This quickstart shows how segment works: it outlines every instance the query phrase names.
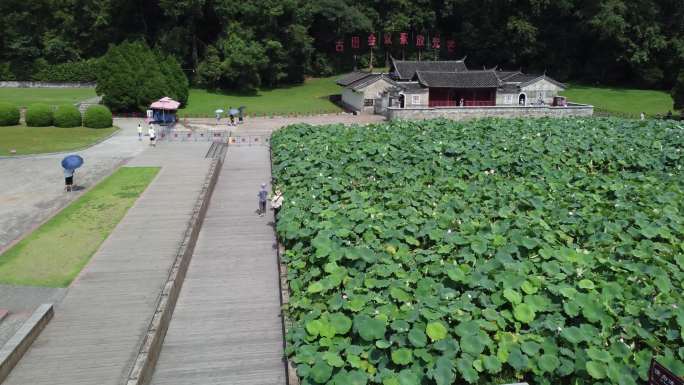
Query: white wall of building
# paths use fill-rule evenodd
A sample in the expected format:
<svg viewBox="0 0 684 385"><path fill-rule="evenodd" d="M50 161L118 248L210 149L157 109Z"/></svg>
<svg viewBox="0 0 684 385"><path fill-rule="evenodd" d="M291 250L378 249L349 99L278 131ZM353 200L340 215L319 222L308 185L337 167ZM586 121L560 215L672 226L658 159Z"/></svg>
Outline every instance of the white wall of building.
<svg viewBox="0 0 684 385"><path fill-rule="evenodd" d="M376 99L381 98L382 93L394 87L390 82L383 78L381 78L365 87L365 88L359 91L355 91L348 87L345 87L342 92L342 101L347 107L357 111L374 112L374 106L370 105L366 106L365 100L372 101L373 105Z"/></svg>
<svg viewBox="0 0 684 385"><path fill-rule="evenodd" d="M360 111L363 107L364 101L364 93L354 91L350 88L344 88L342 92L342 101L345 106L351 109L356 111Z"/></svg>
<svg viewBox="0 0 684 385"><path fill-rule="evenodd" d="M522 88L522 90L527 96L527 104L537 103L540 98L547 104L551 104L555 96L558 96L559 92L564 90L556 84L555 84L541 77L539 80Z"/></svg>
<svg viewBox="0 0 684 385"><path fill-rule="evenodd" d="M406 108L427 107L429 103L429 94L428 89L425 89L421 91L415 90L411 90L411 93L403 93L405 102L404 107Z"/></svg>
<svg viewBox="0 0 684 385"><path fill-rule="evenodd" d="M497 91L496 100L496 105L518 105L519 101L519 93L506 93L499 91Z"/></svg>

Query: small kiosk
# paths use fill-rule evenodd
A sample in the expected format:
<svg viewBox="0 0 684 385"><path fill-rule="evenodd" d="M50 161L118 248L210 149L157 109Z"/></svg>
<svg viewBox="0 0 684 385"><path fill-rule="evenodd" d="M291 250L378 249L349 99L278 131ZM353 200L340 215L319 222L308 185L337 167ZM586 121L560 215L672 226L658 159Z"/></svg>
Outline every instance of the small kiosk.
<svg viewBox="0 0 684 385"><path fill-rule="evenodd" d="M148 123L152 123L162 125L173 125L177 120L176 113L180 105L180 103L168 97L164 97L154 102L150 106L150 111L148 111Z"/></svg>

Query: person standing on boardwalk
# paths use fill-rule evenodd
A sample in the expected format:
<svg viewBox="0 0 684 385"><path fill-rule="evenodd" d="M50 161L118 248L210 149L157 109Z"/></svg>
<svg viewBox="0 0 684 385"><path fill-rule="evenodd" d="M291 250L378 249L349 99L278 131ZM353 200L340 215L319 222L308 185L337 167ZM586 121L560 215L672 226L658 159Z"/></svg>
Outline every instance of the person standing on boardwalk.
<svg viewBox="0 0 684 385"><path fill-rule="evenodd" d="M268 192L266 189L266 183L262 183L261 188L257 194L259 206L259 211L258 209L259 216L263 216L266 210L266 205L268 197Z"/></svg>
<svg viewBox="0 0 684 385"><path fill-rule="evenodd" d="M277 217L278 212L283 202L283 195L281 191L276 189L275 193L271 199L271 206L274 212L274 215Z"/></svg>
<svg viewBox="0 0 684 385"><path fill-rule="evenodd" d="M137 127L137 129L139 141L142 141L142 136L143 132L141 124L139 123Z"/></svg>
<svg viewBox="0 0 684 385"><path fill-rule="evenodd" d="M150 139L150 146L155 146L156 134L154 127L151 124L148 132Z"/></svg>

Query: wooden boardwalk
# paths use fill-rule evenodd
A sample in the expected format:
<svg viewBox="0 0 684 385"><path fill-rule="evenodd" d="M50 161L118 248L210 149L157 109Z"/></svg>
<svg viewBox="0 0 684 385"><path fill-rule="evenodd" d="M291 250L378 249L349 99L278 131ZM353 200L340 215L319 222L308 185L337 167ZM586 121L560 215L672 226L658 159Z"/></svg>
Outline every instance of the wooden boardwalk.
<svg viewBox="0 0 684 385"><path fill-rule="evenodd" d="M156 385L208 385L225 384L286 385L285 365L283 359L283 339L280 311L277 257L275 247L276 242L272 227L273 215L271 210L262 218L255 214L257 203L256 195L261 183L270 181L270 160L267 147L230 147L217 183L162 350L151 384Z"/></svg>
<svg viewBox="0 0 684 385"><path fill-rule="evenodd" d="M153 315L157 299L176 255L207 173L210 160L203 158L210 144L198 143L160 144L157 148L147 150L128 165L135 166L162 166L160 173L119 224L80 274L56 309L54 317L3 385L119 385L123 383L138 352L139 345Z"/></svg>

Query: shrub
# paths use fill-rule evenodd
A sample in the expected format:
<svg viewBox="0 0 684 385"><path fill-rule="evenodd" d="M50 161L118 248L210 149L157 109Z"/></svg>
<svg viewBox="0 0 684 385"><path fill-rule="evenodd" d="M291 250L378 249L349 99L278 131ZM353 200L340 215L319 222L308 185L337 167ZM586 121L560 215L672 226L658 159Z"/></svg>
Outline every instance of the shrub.
<svg viewBox="0 0 684 385"><path fill-rule="evenodd" d="M89 107L86 111L83 121L85 126L89 128L108 128L112 126L113 122L112 113L107 107L99 105Z"/></svg>
<svg viewBox="0 0 684 385"><path fill-rule="evenodd" d="M62 105L58 106L54 113L54 125L58 127L78 127L82 125L82 118L81 114L79 110L76 106L72 105Z"/></svg>
<svg viewBox="0 0 684 385"><path fill-rule="evenodd" d="M42 127L51 126L53 123L53 112L51 107L47 105L43 104L35 104L28 107L26 113L26 125L32 127Z"/></svg>
<svg viewBox="0 0 684 385"><path fill-rule="evenodd" d="M0 103L0 126L11 126L19 124L20 118L20 114L19 109L15 106L5 103Z"/></svg>
<svg viewBox="0 0 684 385"><path fill-rule="evenodd" d="M188 82L178 62L170 56L165 56L149 48L144 42L126 42L116 46L112 46L101 59L97 69L98 70L96 93L103 96L103 103L114 111L145 111L151 102L165 96L170 97L184 104L188 97Z"/></svg>
<svg viewBox="0 0 684 385"><path fill-rule="evenodd" d="M99 64L99 59L93 59L55 64L49 64L44 60L39 63L34 63L34 72L32 79L36 81L55 82L95 82L97 75L97 67Z"/></svg>

